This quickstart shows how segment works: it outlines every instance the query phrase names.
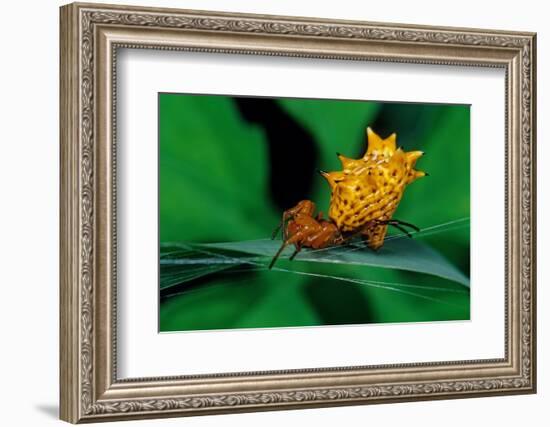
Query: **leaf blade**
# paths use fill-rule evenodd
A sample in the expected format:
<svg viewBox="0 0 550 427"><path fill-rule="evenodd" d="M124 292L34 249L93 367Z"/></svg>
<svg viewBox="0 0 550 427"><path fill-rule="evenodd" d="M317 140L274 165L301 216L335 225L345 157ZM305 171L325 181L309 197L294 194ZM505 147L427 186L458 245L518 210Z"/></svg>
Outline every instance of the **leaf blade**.
<svg viewBox="0 0 550 427"><path fill-rule="evenodd" d="M296 261L362 265L403 270L423 273L441 277L461 284L470 287L469 279L453 265L437 252L428 246L414 239L404 238L396 238L387 241L381 249L375 252L369 249L355 246L336 247L319 250L312 250L304 249L295 259ZM195 246L207 249L223 250L267 257L272 257L280 247L282 241L276 240L272 241L263 239L252 241L199 244ZM288 257L293 253L293 248L289 247L282 252L281 257Z"/></svg>

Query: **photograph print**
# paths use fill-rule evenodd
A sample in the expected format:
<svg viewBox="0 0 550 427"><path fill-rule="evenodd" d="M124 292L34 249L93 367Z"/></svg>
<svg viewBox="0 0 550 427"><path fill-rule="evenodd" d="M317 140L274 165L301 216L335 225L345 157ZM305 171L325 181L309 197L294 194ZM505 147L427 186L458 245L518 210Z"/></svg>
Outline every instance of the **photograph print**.
<svg viewBox="0 0 550 427"><path fill-rule="evenodd" d="M466 321L470 319L470 105L343 100L252 97L171 93L158 93L159 142L159 332L377 324L412 322Z"/></svg>

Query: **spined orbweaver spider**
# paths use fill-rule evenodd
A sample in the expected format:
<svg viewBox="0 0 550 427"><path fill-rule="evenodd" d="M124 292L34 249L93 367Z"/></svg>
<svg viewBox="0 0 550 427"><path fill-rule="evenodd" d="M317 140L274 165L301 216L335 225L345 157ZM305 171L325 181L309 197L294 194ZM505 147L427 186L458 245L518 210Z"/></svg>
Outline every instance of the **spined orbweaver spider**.
<svg viewBox="0 0 550 427"><path fill-rule="evenodd" d="M285 248L290 245L295 245L295 250L288 260L293 260L298 253L305 247L315 249L321 249L334 246L339 246L350 240L357 235L363 233L367 228L370 229L380 226L393 225L409 237L413 236L402 226L407 226L418 232L419 228L412 224L395 219L383 221L376 220L372 220L361 229L352 233L342 233L332 221L322 219L323 215L321 211L314 217L316 207L314 202L307 200L302 200L297 205L283 213L281 222L273 232L272 239L274 239L282 227L283 243L273 258L268 268L271 269Z"/></svg>
<svg viewBox="0 0 550 427"><path fill-rule="evenodd" d="M331 172L319 171L327 181L331 189L331 196L328 220L324 220L321 213L315 216L315 204L308 200L302 200L294 207L284 212L281 222L273 234L273 239L282 226L283 232L283 243L270 264L271 269L286 246L294 243L295 251L290 258L292 260L303 247L317 249L340 245L356 236L361 235L369 248L376 250L383 246L388 225L394 226L411 237L409 232L403 227L409 227L419 232L418 226L392 218L407 185L428 174L415 169L416 162L424 153L420 151L406 151L396 146L397 137L395 133L384 139L367 127L368 148L361 159L353 159L337 154L342 164L342 170Z"/></svg>

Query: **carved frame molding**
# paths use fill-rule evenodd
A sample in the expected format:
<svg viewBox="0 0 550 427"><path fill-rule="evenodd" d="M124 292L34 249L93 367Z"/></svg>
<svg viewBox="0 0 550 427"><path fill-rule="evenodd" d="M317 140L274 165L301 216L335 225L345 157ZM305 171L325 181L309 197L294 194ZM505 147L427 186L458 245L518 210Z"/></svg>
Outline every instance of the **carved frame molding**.
<svg viewBox="0 0 550 427"><path fill-rule="evenodd" d="M61 167L61 409L61 418L74 423L78 422L350 404L476 396L504 393L531 393L535 391L535 224L535 34L525 33L297 18L86 4L73 4L61 7L61 70L60 103ZM116 51L121 47L341 59L497 67L506 68L506 190L506 355L504 359L284 371L164 378L116 379L116 182L115 132L116 128Z"/></svg>

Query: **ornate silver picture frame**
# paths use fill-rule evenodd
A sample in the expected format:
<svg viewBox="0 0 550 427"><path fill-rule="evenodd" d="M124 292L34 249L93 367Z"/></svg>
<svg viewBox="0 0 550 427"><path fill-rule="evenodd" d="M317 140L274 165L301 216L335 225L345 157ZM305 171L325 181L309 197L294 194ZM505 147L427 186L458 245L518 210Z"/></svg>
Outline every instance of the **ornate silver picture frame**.
<svg viewBox="0 0 550 427"><path fill-rule="evenodd" d="M328 20L75 3L61 7L60 120L61 153L60 286L60 418L71 423L284 409L528 393L536 391L536 344L535 325L536 236L535 129L536 36L530 33ZM116 228L116 63L118 48L165 50L364 61L502 68L505 73L505 160L505 259L504 358L494 359L340 367L166 377L121 379L117 377L116 282L117 253Z"/></svg>

